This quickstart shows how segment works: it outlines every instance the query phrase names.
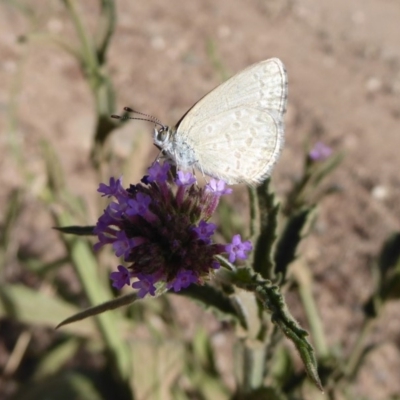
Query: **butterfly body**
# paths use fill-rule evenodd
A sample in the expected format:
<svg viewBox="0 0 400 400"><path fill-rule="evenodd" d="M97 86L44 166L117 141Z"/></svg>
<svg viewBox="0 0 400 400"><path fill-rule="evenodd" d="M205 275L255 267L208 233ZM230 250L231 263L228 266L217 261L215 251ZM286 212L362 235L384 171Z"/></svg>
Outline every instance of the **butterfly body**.
<svg viewBox="0 0 400 400"><path fill-rule="evenodd" d="M176 128L171 128L167 126L158 129L154 129L153 140L155 145L161 150L166 158L181 169L186 170L195 167L197 161L193 145L190 141L190 138L185 138L187 137L177 135Z"/></svg>

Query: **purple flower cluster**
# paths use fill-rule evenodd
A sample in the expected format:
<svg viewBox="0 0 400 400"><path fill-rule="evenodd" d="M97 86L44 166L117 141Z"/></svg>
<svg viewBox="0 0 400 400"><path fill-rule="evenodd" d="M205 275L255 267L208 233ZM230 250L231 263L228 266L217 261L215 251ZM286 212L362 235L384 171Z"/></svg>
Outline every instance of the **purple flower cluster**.
<svg viewBox="0 0 400 400"><path fill-rule="evenodd" d="M132 185L127 189L122 188L122 179L111 178L109 185L100 184L98 191L104 196L114 198L98 221L95 230L99 240L94 247L98 249L107 244L111 244L116 256L122 257L129 266L118 265L118 271L110 273L114 288L119 289L128 284L138 290L138 297L142 298L148 294L154 296L158 288L163 286L176 292L194 283L202 285L212 271L219 268L220 264L216 261L215 256L227 253L230 262L240 259L245 259L252 246L249 241L242 242L239 234L234 236L231 244L217 244L211 241L216 229L216 224L207 222L216 209L221 195L232 193L231 189L226 187L224 182L213 179L203 189L198 186L194 177L191 173L179 171L174 179L168 163L160 164L156 162L149 169L141 184Z"/></svg>

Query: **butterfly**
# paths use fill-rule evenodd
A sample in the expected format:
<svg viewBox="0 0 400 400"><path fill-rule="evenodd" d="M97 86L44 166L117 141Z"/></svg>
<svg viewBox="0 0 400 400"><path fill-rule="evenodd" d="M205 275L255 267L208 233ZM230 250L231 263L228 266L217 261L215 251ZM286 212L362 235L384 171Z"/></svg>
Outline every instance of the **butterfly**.
<svg viewBox="0 0 400 400"><path fill-rule="evenodd" d="M283 119L287 104L288 82L286 70L282 62L276 58L271 58L248 67L214 89L203 97L188 110L174 127L166 126L153 117L149 120L160 126L154 129L153 138L154 143L162 152L165 157L171 161L180 169L185 170L195 167L203 173L217 179L221 179L230 184L245 183L251 185L258 185L269 176L281 152L284 142L284 123ZM137 112L127 107L124 109L129 112ZM118 116L113 118L124 118Z"/></svg>

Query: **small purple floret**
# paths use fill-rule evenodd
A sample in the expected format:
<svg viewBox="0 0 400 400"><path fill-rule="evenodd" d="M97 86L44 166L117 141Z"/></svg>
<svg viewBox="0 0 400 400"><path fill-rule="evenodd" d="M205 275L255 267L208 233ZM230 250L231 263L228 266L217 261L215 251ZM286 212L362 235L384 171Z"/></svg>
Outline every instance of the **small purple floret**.
<svg viewBox="0 0 400 400"><path fill-rule="evenodd" d="M197 236L199 240L202 240L207 244L211 243L211 237L214 233L216 228L216 225L212 223L208 223L203 220L199 223L198 227L193 228L193 231L196 232Z"/></svg>
<svg viewBox="0 0 400 400"><path fill-rule="evenodd" d="M109 185L107 185L103 183L100 184L98 189L97 191L102 194L103 192L102 197L106 196L109 197L118 195L118 193L124 190L122 186L122 178L115 179L114 177L111 177L109 181Z"/></svg>
<svg viewBox="0 0 400 400"><path fill-rule="evenodd" d="M143 298L148 294L152 295L150 296L155 296L156 288L154 285L155 281L155 277L151 275L147 275L139 273L136 276L139 280L133 283L132 282L132 287L139 290L137 294L138 298Z"/></svg>
<svg viewBox="0 0 400 400"><path fill-rule="evenodd" d="M118 272L112 272L110 275L110 279L113 281L112 286L119 290L121 290L123 286L128 285L130 285L130 273L128 269L121 265L119 265L118 268Z"/></svg>
<svg viewBox="0 0 400 400"><path fill-rule="evenodd" d="M146 180L149 183L156 182L160 183L164 183L166 182L168 177L168 173L171 167L169 163L165 162L162 164L155 162L148 170L148 174Z"/></svg>
<svg viewBox="0 0 400 400"><path fill-rule="evenodd" d="M194 177L192 173L188 172L178 171L177 174L177 178L175 179L175 183L179 186L188 186L193 184L196 182L196 178Z"/></svg>
<svg viewBox="0 0 400 400"><path fill-rule="evenodd" d="M332 153L332 149L328 146L321 142L317 142L314 146L310 151L309 153L309 157L314 161L323 161L329 157Z"/></svg>
<svg viewBox="0 0 400 400"><path fill-rule="evenodd" d="M232 243L225 246L226 251L228 254L228 258L231 263L235 262L236 259L246 259L247 257L246 251L247 252L248 252L252 250L252 245L250 241L246 241L242 243L240 234L237 234L233 236Z"/></svg>
<svg viewBox="0 0 400 400"><path fill-rule="evenodd" d="M206 189L211 192L212 192L216 195L220 196L226 194L230 194L232 193L232 189L226 187L226 183L222 180L211 179L209 183L206 185Z"/></svg>
<svg viewBox="0 0 400 400"><path fill-rule="evenodd" d="M212 269L216 270L220 268L221 266L219 262L214 260L211 265Z"/></svg>
<svg viewBox="0 0 400 400"><path fill-rule="evenodd" d="M113 243L112 246L115 252L115 255L118 257L124 256L124 260L128 258L131 251L137 244L134 238L128 238L126 235L125 231L118 231L116 234L116 239Z"/></svg>
<svg viewBox="0 0 400 400"><path fill-rule="evenodd" d="M148 211L148 208L151 202L151 198L147 195L142 193L137 193L136 198L134 199L129 199L127 203L128 207L126 211L126 214L130 216L139 215L143 217L145 217Z"/></svg>
<svg viewBox="0 0 400 400"><path fill-rule="evenodd" d="M174 291L177 292L181 290L182 288L186 288L192 284L198 282L198 279L194 272L189 270L181 270L177 275L175 279L167 285L168 290L169 289L173 288Z"/></svg>

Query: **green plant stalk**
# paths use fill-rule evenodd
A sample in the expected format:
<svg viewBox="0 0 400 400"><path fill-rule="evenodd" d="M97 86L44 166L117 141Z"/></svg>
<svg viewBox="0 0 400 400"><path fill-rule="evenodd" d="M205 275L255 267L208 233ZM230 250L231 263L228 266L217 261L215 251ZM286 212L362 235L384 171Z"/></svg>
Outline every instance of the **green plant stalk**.
<svg viewBox="0 0 400 400"><path fill-rule="evenodd" d="M34 33L26 35L26 39L30 42L43 43L49 43L59 47L60 48L72 56L80 62L81 62L81 53L73 46L61 38L57 35L45 33Z"/></svg>
<svg viewBox="0 0 400 400"><path fill-rule="evenodd" d="M88 243L80 238L73 238L64 236L64 242L66 246L75 270L79 277L83 290L91 305L96 305L111 297L111 292L108 288L101 284L97 263L90 248ZM116 331L116 319L120 315L116 313L105 313L96 316L96 321L107 349L112 355L120 378L126 382L129 381L132 369L129 350L122 338L120 332ZM66 212L54 215L57 225L68 225L71 221L71 216ZM54 199L50 197L50 201L54 203Z"/></svg>
<svg viewBox="0 0 400 400"><path fill-rule="evenodd" d="M112 83L105 68L105 56L109 42L115 26L115 10L114 3L109 0L103 0L101 4L102 9L97 37L97 48L95 43L96 39L92 40L85 28L80 15L77 9L77 3L73 0L63 0L70 13L72 19L81 44L81 52L80 63L87 80L95 101L96 111L96 130L91 155L92 162L95 168L99 173L99 177L101 180L101 165L106 156L103 145L110 132L115 129L116 125L115 121L110 120L110 115L114 112L115 106L115 97Z"/></svg>
<svg viewBox="0 0 400 400"><path fill-rule="evenodd" d="M360 365L360 361L364 351L365 345L365 340L369 335L372 329L375 318L368 317L364 321L359 335L355 344L352 348L352 350L347 362L345 369L345 375L346 379L351 381L356 375Z"/></svg>
<svg viewBox="0 0 400 400"><path fill-rule="evenodd" d="M117 314L111 313L105 313L96 316L97 322L109 350L111 350L115 357L114 359L119 370L119 376L126 381L130 378L130 372L131 368L128 348L122 340L119 333L115 331ZM80 275L80 279L82 284L91 304L97 304L103 296L104 292L98 288L94 289L93 285L89 283L93 275L93 269L95 261L90 253L88 248L82 240L76 240L71 247L71 257L74 263L80 265L76 270ZM88 269L89 264L93 267Z"/></svg>
<svg viewBox="0 0 400 400"><path fill-rule="evenodd" d="M248 346L247 342L243 349L244 353L244 361L243 365L244 379L244 389L251 391L258 388L262 387L263 383L264 376L265 356L265 347L261 343L257 343L253 345Z"/></svg>
<svg viewBox="0 0 400 400"><path fill-rule="evenodd" d="M310 180L312 176L311 171L307 170L301 180L297 183L289 194L288 199L283 211L286 216L291 215L297 208L303 204L304 200L303 200L305 196L304 193Z"/></svg>
<svg viewBox="0 0 400 400"><path fill-rule="evenodd" d="M63 0L69 11L79 38L81 43L82 51L82 66L86 75L96 101L96 108L99 115L108 115L113 111L114 105L112 100L113 96L113 91L111 83L106 73L102 70L102 66L98 59L97 55L96 48L89 35L85 29L80 14L77 10L76 4L74 0ZM108 31L106 36L105 43L101 44L104 46L108 43L112 33ZM113 13L107 13L109 18L113 18ZM107 50L103 47L102 51L103 53ZM110 22L109 26L113 27L114 25Z"/></svg>
<svg viewBox="0 0 400 400"><path fill-rule="evenodd" d="M249 197L250 213L250 237L252 242L254 243L259 234L260 229L259 222L258 222L260 218L259 214L260 214L256 189L253 187L249 187L248 190Z"/></svg>
<svg viewBox="0 0 400 400"><path fill-rule="evenodd" d="M101 64L104 62L105 54L109 43L115 28L116 22L116 9L114 0L101 0L101 12L97 29L95 36L96 38L96 43L98 58Z"/></svg>
<svg viewBox="0 0 400 400"><path fill-rule="evenodd" d="M81 19L80 14L77 9L76 2L73 0L63 0L70 14L82 46L82 55L84 60L85 66L90 71L90 75L95 73L99 66L98 63L97 56L94 50L95 49L89 38L87 31L85 29Z"/></svg>
<svg viewBox="0 0 400 400"><path fill-rule="evenodd" d="M17 138L18 126L18 97L21 92L23 84L23 79L24 69L27 62L29 53L28 49L24 49L23 53L18 62L17 66L17 70L12 79L9 97L8 107L8 111L6 115L7 119L6 131L8 136L8 143L10 146L12 154L18 166L21 170L22 175L29 181L31 181L31 173L25 168L26 164L23 159L23 156L21 146L18 142Z"/></svg>
<svg viewBox="0 0 400 400"><path fill-rule="evenodd" d="M100 70L100 74L97 81L95 86L93 86L93 90L95 94L97 110L98 110L100 114L110 117L110 113L114 111L114 92L112 84L106 72L101 70L105 67Z"/></svg>
<svg viewBox="0 0 400 400"><path fill-rule="evenodd" d="M15 253L16 249L12 244L12 237L16 227L16 221L21 211L22 207L22 190L16 189L11 192L11 194L8 199L8 203L4 214L4 218L2 224L2 228L0 232L0 282L3 278L2 274L5 268L8 263L7 261L10 255Z"/></svg>
<svg viewBox="0 0 400 400"><path fill-rule="evenodd" d="M329 349L326 342L323 327L314 298L312 294L312 277L307 268L301 261L300 261L295 264L293 270L295 274L299 292L309 324L312 333L311 335L319 358L325 358L330 355Z"/></svg>
<svg viewBox="0 0 400 400"><path fill-rule="evenodd" d="M249 339L245 339L241 340L239 339L236 344L235 349L235 364L237 388L237 392L242 396L251 392L263 386L265 362L265 346L260 342Z"/></svg>

